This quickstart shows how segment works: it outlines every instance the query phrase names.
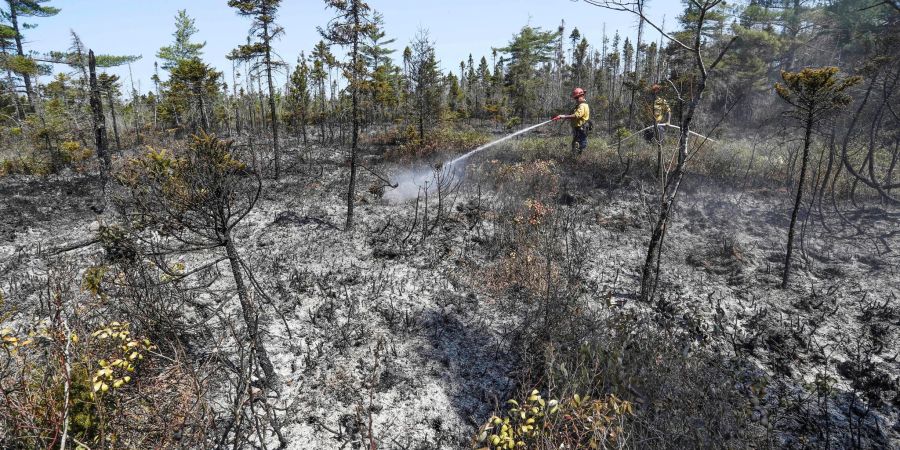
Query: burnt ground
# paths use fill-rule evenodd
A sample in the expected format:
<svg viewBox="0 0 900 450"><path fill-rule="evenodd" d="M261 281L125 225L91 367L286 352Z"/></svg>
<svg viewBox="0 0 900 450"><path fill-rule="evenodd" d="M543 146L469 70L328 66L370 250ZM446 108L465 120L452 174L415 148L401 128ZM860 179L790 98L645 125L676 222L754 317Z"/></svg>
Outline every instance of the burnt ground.
<svg viewBox="0 0 900 450"><path fill-rule="evenodd" d="M292 153L286 176L280 183L268 182L260 203L238 229L239 248L261 284L276 301L266 313L267 345L284 383L278 401L284 412L285 433L293 448L358 448L368 419L383 448L468 448L472 433L511 392L515 362L503 338L514 324L496 314L494 293L483 287L483 273L493 259L482 247L482 236L491 229L490 214L475 228L469 224L466 207L455 208L433 236L414 245L398 245L412 223L415 202L392 204L365 190L375 178L362 171L357 230L343 233L345 169L333 150L316 149L302 162ZM718 346L753 363L771 379L768 398L779 433L775 445L800 448L826 415L835 431L829 437L837 448L845 447L857 433L865 449L900 446L900 338L900 272L900 211L881 204L842 205L846 223L832 213L826 221L813 212L809 219L790 290L778 289L790 203L788 191L776 186L738 187L698 175L688 177L666 242L660 298L651 306L634 301L649 226L647 210L649 182L629 180L613 185L611 174L585 173L575 161L560 161L558 168L570 194L553 207L577 217L578 233L587 244L587 297L599 307L649 310L672 319L695 335L697 346ZM7 177L0 180L0 289L9 290L19 277L42 273L47 249L91 239L99 222L113 221L111 213L99 217L91 209L97 189L90 177L69 175L46 178ZM832 401L822 414L777 405L793 399L813 402L816 379L825 379ZM489 185L464 181L454 202L465 206L480 193L488 212L499 202ZM89 246L66 253L89 264L100 250ZM366 159L382 173L398 173L403 167ZM184 257L188 269L209 256ZM212 287L229 288L225 276Z"/></svg>

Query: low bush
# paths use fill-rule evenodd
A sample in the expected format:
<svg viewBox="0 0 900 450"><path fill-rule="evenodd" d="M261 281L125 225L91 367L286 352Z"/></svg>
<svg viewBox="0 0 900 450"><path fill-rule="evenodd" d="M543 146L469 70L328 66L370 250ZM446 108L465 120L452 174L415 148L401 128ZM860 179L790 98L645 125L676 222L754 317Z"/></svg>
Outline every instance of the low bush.
<svg viewBox="0 0 900 450"><path fill-rule="evenodd" d="M755 417L751 400L758 387L765 385L765 378L723 355L697 346L688 334L655 324L651 318L642 314L621 312L572 322L574 329L564 330L569 337L557 339L542 339L531 346L536 349L523 355L520 378L523 386L536 386L556 398L574 398L575 393L599 399L612 398L627 400L631 404L629 420L622 423L623 431L635 445L628 447L647 449L660 448L749 448L766 440L766 426ZM575 312L586 317L597 313L586 308L577 308ZM590 448L582 445L569 448Z"/></svg>
<svg viewBox="0 0 900 450"><path fill-rule="evenodd" d="M37 294L48 315L44 318L24 318L16 309L25 299L9 303L10 309L0 317L0 448L18 449L43 448L149 448L202 447L208 431L206 384L185 361L175 342L165 341L165 354L156 345L150 331L133 322L109 321L103 317L114 316L108 305L132 300L115 297L112 278L119 278L101 265L84 271L79 290L76 280L55 274L47 283L47 290Z"/></svg>
<svg viewBox="0 0 900 450"><path fill-rule="evenodd" d="M85 170L88 161L94 154L92 149L84 147L79 143L75 141L65 141L60 144L59 148L62 161L64 164L72 166L74 170L81 172Z"/></svg>
<svg viewBox="0 0 900 450"><path fill-rule="evenodd" d="M416 129L411 126L401 129L396 129L375 137L375 141L387 145L395 146L385 152L385 159L406 162L429 158L440 153L458 153L474 149L490 140L490 135L471 129L462 129L458 127L446 125L426 132L424 137L420 139Z"/></svg>
<svg viewBox="0 0 900 450"><path fill-rule="evenodd" d="M47 152L41 152L33 150L26 151L22 154L11 156L0 160L0 176L11 175L26 175L47 176L65 167L72 167L76 172L81 172L87 169L90 159L94 153L92 149L84 147L79 143L74 141L64 141L59 146L58 151L51 155L46 155Z"/></svg>
<svg viewBox="0 0 900 450"><path fill-rule="evenodd" d="M52 171L52 166L45 159L32 155L26 155L3 160L0 164L0 176L13 175L33 175L44 176L49 175Z"/></svg>
<svg viewBox="0 0 900 450"><path fill-rule="evenodd" d="M479 169L484 179L492 179L503 196L508 198L519 199L525 199L529 198L547 203L554 203L559 192L560 177L557 164L551 160L536 160L511 164L505 164L498 160L490 160Z"/></svg>

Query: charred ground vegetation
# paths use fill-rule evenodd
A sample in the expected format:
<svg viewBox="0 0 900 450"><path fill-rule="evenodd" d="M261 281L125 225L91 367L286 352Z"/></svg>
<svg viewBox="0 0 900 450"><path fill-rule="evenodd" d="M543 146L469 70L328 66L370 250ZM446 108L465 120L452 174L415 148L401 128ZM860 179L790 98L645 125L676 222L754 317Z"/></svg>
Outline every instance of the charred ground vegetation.
<svg viewBox="0 0 900 450"><path fill-rule="evenodd" d="M0 446L7 448L536 448L892 448L900 444L900 326L897 186L897 10L892 2L861 6L852 1L767 8L754 2L727 9L718 1L690 2L673 33L664 33L644 15L643 2L581 2L633 14L640 29L636 43L617 34L594 47L577 31L524 28L492 57L462 61L458 72L442 73L434 44L423 30L394 60L374 3L327 1L336 19L322 28L322 40L289 71L272 47L291 27L278 13L279 1L229 2L228 6L251 20L251 40L234 50L232 86L222 85L226 75L204 61L194 22L184 10L176 18L175 42L160 49L163 73L144 94L101 70L128 59L92 54L74 34L70 50L36 59L72 68L48 81L15 45L22 33L0 15L1 80L0 179L0 215ZM574 85L588 87L596 122L587 151L572 154L568 125L547 125L450 166L451 158L565 109ZM656 82L673 109L672 127L646 140L640 128L657 126L648 89ZM841 56L839 68L816 49L828 47ZM42 2L15 1L10 8L38 8ZM419 181L399 195L401 179Z"/></svg>

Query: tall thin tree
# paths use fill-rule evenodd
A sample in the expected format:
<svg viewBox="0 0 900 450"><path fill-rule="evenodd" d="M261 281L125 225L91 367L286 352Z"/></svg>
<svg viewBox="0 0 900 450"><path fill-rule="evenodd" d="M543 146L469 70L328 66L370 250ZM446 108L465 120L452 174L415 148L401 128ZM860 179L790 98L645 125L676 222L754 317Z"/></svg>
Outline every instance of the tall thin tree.
<svg viewBox="0 0 900 450"><path fill-rule="evenodd" d="M22 58L27 57L24 51L22 29L34 28L34 24L20 23L20 19L24 17L50 17L59 13L61 9L42 5L50 0L7 0L9 11L0 11L4 18L8 18L14 31L14 39L16 46L17 55ZM26 93L30 108L34 111L35 103L35 94L33 90L30 73L23 73L22 78L25 85Z"/></svg>
<svg viewBox="0 0 900 450"><path fill-rule="evenodd" d="M229 0L228 5L236 9L239 15L253 18L250 33L259 40L239 47L232 53L231 57L244 60L261 59L266 74L268 89L268 99L270 122L273 138L273 146L275 169L275 180L280 177L281 168L275 90L272 73L274 67L281 64L273 60L272 42L284 34L284 29L274 22L276 17L281 0Z"/></svg>
<svg viewBox="0 0 900 450"><path fill-rule="evenodd" d="M375 26L371 18L371 11L368 3L358 0L326 0L326 5L335 10L337 14L324 29L320 27L319 31L323 38L332 43L349 48L350 61L343 65L345 75L348 79L351 93L351 117L352 125L350 167L350 176L347 199L346 230L352 230L356 185L358 134L360 122L359 93L366 71L365 61L362 54L362 44Z"/></svg>
<svg viewBox="0 0 900 450"><path fill-rule="evenodd" d="M97 157L100 161L100 173L102 189L102 196L103 202L101 206L101 211L106 205L106 188L109 178L111 170L111 160L108 150L108 144L105 119L103 112L101 97L101 90L97 79L96 68L96 59L93 51L89 49L88 56L89 84L90 88L89 98L90 108L92 112L92 120Z"/></svg>
<svg viewBox="0 0 900 450"><path fill-rule="evenodd" d="M787 288L789 281L795 229L799 211L802 203L813 130L818 123L831 113L850 104L852 98L845 92L851 87L859 83L862 79L856 76L841 78L837 76L839 69L835 67L825 67L823 68L807 68L797 72L783 71L781 75L784 83L775 83L776 94L791 106L787 114L798 122L804 130L804 140L800 172L795 200L788 232L786 253L781 288Z"/></svg>

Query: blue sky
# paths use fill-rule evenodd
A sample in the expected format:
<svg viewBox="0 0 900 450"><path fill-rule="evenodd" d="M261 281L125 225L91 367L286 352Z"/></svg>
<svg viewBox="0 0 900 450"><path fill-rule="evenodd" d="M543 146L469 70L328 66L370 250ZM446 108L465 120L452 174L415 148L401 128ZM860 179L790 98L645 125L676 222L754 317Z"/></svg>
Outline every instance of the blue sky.
<svg viewBox="0 0 900 450"><path fill-rule="evenodd" d="M70 42L69 30L75 30L85 43L97 53L143 55L142 59L132 65L135 82L145 92L151 88L150 78L157 49L171 42L176 11L185 8L194 19L199 30L194 39L205 42L204 59L225 73L226 82L231 83L231 63L223 56L245 40L250 20L237 16L226 0L57 0L49 3L62 9L56 17L30 20L40 26L26 32L27 48L41 52L67 49ZM515 32L527 24L553 30L565 19L567 33L576 26L592 44L600 45L604 22L610 37L617 29L623 35L636 35L636 20L631 14L610 11L569 0L370 0L369 5L384 15L388 37L397 39L398 54L420 28L427 29L436 46L437 54L445 70L458 69L458 63L472 53L476 62L482 55L490 58L491 47L504 46ZM320 39L316 27L325 25L334 14L319 0L284 0L277 22L285 28L285 35L274 46L281 57L292 66L301 51L307 52ZM667 28L671 28L682 7L680 0L650 0L649 9L660 23L664 15ZM124 67L110 70L121 75L127 87L129 71ZM660 36L648 29L648 37L657 41Z"/></svg>

